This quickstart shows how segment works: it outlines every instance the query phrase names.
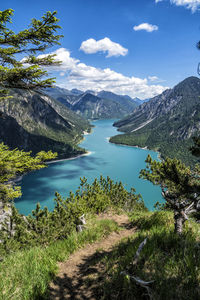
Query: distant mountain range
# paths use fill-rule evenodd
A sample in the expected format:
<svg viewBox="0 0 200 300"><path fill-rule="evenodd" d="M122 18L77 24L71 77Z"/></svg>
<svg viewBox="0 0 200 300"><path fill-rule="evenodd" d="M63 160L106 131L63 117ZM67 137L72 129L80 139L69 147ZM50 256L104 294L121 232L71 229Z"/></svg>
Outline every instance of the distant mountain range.
<svg viewBox="0 0 200 300"><path fill-rule="evenodd" d="M35 91L15 89L9 90L12 98L0 102L0 142L4 142L12 149L17 147L26 151L30 151L34 154L42 150L46 151L51 150L58 153L59 158L65 158L75 156L85 151L76 145L80 142L85 131L90 131L91 126L86 119L97 119L120 118L133 111L138 104L127 96L120 96L113 93L102 91L99 94L92 91L83 92L77 89L68 90L62 88L56 87L39 91Z"/></svg>
<svg viewBox="0 0 200 300"><path fill-rule="evenodd" d="M134 103L135 101L138 105L138 106L149 101L150 99L149 98L147 99L142 100L136 97L134 99L133 97Z"/></svg>
<svg viewBox="0 0 200 300"><path fill-rule="evenodd" d="M172 89L168 89L161 94L151 99L138 107L127 117L115 123L114 126L118 127L118 130L126 133L110 138L110 142L131 145L136 145L142 147L146 146L151 149L159 150L163 156L177 157L189 164L195 163L195 158L190 154L188 150L192 143L192 136L200 135L200 80L196 77L189 77L177 85Z"/></svg>
<svg viewBox="0 0 200 300"><path fill-rule="evenodd" d="M59 101L66 106L80 115L87 119L104 119L121 118L129 114L139 105L144 102L138 98L132 99L131 97L122 95L118 95L114 93L106 91L101 91L97 93L91 90L84 92L79 91L81 90L73 89L70 91L66 89L61 88L57 87L45 89L45 93Z"/></svg>
<svg viewBox="0 0 200 300"><path fill-rule="evenodd" d="M46 151L51 150L58 153L60 158L65 158L77 155L85 151L77 146L82 138L84 131L89 131L91 127L88 121L86 121L63 105L59 102L42 93L38 92L14 89L10 91L13 98L5 100L0 102L0 110L1 114L0 123L0 141L5 143L12 149L17 147L26 151L32 151L34 154L42 150Z"/></svg>

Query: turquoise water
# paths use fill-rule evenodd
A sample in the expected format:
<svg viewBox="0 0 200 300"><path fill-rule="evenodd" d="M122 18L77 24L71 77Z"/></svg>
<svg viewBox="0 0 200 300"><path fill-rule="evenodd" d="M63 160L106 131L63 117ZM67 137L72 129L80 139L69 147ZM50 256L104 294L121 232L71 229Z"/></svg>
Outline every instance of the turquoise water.
<svg viewBox="0 0 200 300"><path fill-rule="evenodd" d="M42 207L46 206L50 209L53 209L54 203L54 197L55 191L58 191L61 195L65 197L69 194L70 190L74 192L80 184L80 177L86 176L90 183L97 177L101 175L105 176L109 176L114 180L123 182L127 189L134 187L137 193L141 193L146 205L149 209L153 209L153 205L158 201L162 202L162 198L160 188L153 185L149 182L138 178L139 172L145 165L145 160L148 154L157 160L157 153L152 151L131 147L112 144L108 142L108 137L112 136L116 134L116 129L112 125L114 120L99 120L92 123L95 125L92 134L86 135L84 140L80 145L92 153L87 156L80 157L75 159L62 161L50 164L47 168L36 171L24 176L21 183L23 196L16 201L16 206L22 214L28 214L34 209L37 202L41 203Z"/></svg>

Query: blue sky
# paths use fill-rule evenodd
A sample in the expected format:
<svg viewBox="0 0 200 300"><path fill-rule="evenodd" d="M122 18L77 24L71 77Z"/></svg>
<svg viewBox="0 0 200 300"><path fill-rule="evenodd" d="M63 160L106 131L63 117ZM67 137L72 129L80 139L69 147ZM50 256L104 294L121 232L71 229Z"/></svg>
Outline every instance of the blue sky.
<svg viewBox="0 0 200 300"><path fill-rule="evenodd" d="M127 94L133 97L148 98L160 93L167 87L172 87L185 78L192 75L197 76L197 66L200 59L200 51L196 49L196 44L200 38L200 0L90 0L37 0L33 1L15 0L1 0L1 10L11 8L15 10L15 14L13 18L13 28L17 31L26 27L32 17L39 18L47 11L57 11L62 29L60 33L64 35L60 45L49 50L58 54L58 58L64 61L59 69L52 68L49 70L52 75L57 77L57 85L70 89L75 87L84 90L90 89L97 90L109 90L121 94Z"/></svg>

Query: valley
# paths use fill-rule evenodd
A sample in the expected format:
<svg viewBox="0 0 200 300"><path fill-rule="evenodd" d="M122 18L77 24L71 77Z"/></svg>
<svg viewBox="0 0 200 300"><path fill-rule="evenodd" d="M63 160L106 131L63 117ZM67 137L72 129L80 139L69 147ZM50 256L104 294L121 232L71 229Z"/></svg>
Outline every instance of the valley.
<svg viewBox="0 0 200 300"><path fill-rule="evenodd" d="M74 300L195 300L200 298L200 80L199 37L200 0L102 1L22 1L12 0L8 7L8 1L2 0L0 15L0 279L0 300L9 300L69 299Z"/></svg>
<svg viewBox="0 0 200 300"><path fill-rule="evenodd" d="M80 183L79 178L85 176L90 182L101 175L110 177L117 181L122 181L129 190L133 187L141 194L147 207L152 211L154 203L163 201L160 189L147 182L138 178L140 170L144 167L146 157L150 153L153 158L157 159L158 153L153 151L159 151L163 157L168 156L182 159L190 164L194 164L198 159L188 151L192 144L192 135L198 132L198 123L200 83L199 79L191 76L171 90L167 90L163 93L136 107L130 115L121 120L112 120L112 108L109 107L109 101L120 101L128 99L123 106L132 110L131 98L121 96L102 91L98 96L110 97L99 102L99 98L92 93L83 93L78 90L69 91L58 88L47 89L47 94L53 95L58 101L42 93L41 97L47 105L51 106L67 125L67 131L59 135L58 129L54 132L50 131L52 140L58 139L60 143L64 141L66 133L82 131L82 135L93 128L91 134L84 136L84 140L79 144L81 136L76 134L78 138L72 143L76 149L85 149L84 151L78 150L70 155L60 156L57 162L49 164L48 168L25 175L21 183L23 195L21 199L16 200L16 206L22 213L27 214L33 209L38 201L44 206L53 209L52 195L57 191L64 195L68 195L70 191L75 191ZM60 104L61 98L73 102L73 108L78 107L79 112L74 112L63 103ZM14 101L15 105L12 110L4 103L4 112L10 113L9 117L13 116L18 102ZM87 112L87 117L100 119L90 123L83 119L84 113L79 116L80 111ZM74 160L59 161L59 159L76 156L81 156ZM30 131L26 126L26 119L21 118L21 124L25 124L24 128ZM100 110L93 110L99 107L104 108L104 114L100 115ZM113 123L120 131L125 132L117 135ZM87 156L82 156L85 151L89 151ZM118 114L122 116L122 112L118 109ZM143 150L146 148L154 150ZM102 103L106 103L105 108ZM109 119L104 118L109 115ZM64 123L59 122L59 126ZM37 185L37 189L32 188Z"/></svg>
<svg viewBox="0 0 200 300"><path fill-rule="evenodd" d="M80 184L80 177L87 177L88 182L92 182L95 178L99 178L101 174L105 177L109 177L116 181L121 181L129 191L133 187L141 194L147 207L152 210L154 205L158 201L163 202L160 189L159 187L154 186L149 182L138 178L140 170L145 166L145 160L148 154L157 160L157 153L153 151L145 150L138 148L115 145L108 142L108 138L116 133L116 129L112 125L115 120L100 120L92 122L94 126L91 134L85 136L84 141L79 145L92 153L72 160L59 161L48 165L48 168L42 169L36 172L32 172L24 176L20 184L22 187L22 198L15 201L16 206L20 212L26 215L30 213L32 209L34 209L37 202L41 203L42 207L47 206L51 211L55 205L53 199L56 190L64 197L68 196L70 191L74 192Z"/></svg>

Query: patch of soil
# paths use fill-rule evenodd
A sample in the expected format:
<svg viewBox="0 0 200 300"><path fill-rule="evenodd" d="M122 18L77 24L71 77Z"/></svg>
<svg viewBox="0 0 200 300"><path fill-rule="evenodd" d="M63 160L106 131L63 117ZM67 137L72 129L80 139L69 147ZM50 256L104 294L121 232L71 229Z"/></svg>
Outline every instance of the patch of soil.
<svg viewBox="0 0 200 300"><path fill-rule="evenodd" d="M70 256L68 260L59 264L59 272L55 280L50 284L49 289L49 300L66 299L80 300L91 299L89 300L97 299L99 300L101 297L99 293L99 284L104 278L104 266L100 259L102 260L104 256L108 255L115 245L119 243L122 239L127 237L133 234L135 230L131 225L127 216L125 215L115 215L107 214L99 217L102 219L111 219L117 222L120 227L123 229L117 233L115 232L111 233L109 236L102 240L85 246L85 248L79 250Z"/></svg>

